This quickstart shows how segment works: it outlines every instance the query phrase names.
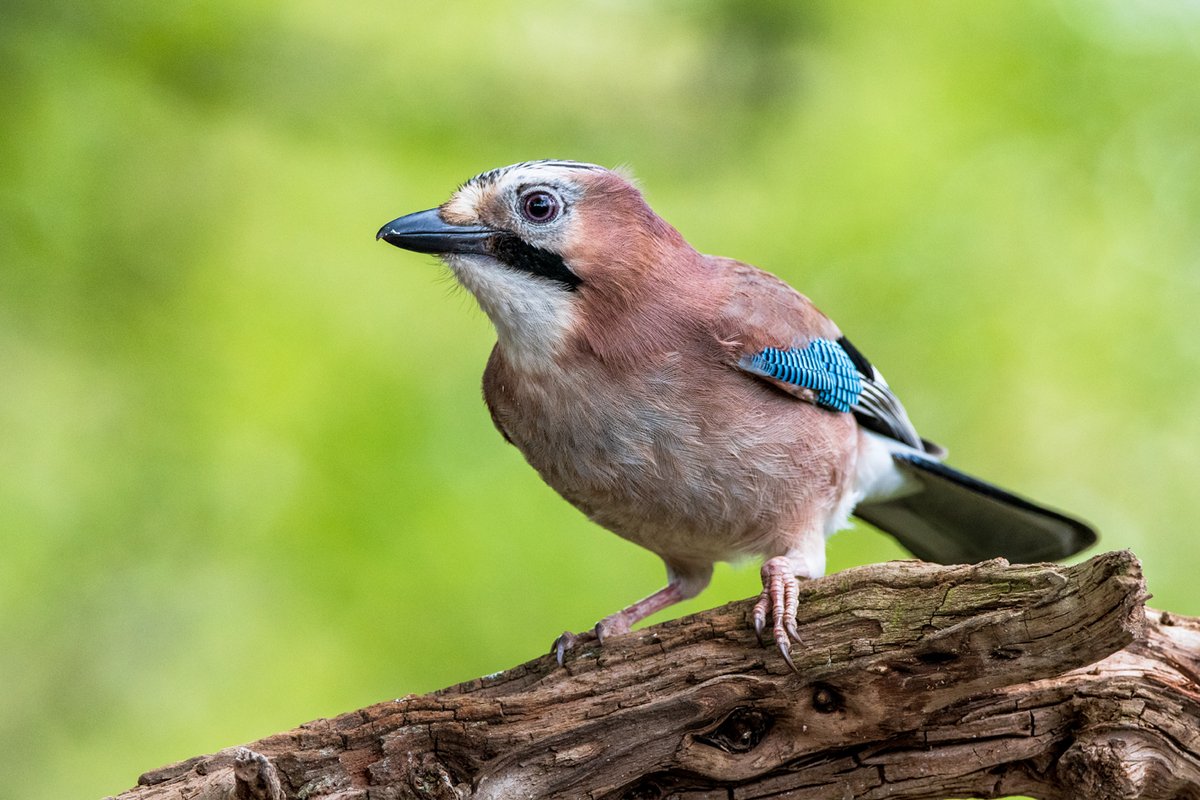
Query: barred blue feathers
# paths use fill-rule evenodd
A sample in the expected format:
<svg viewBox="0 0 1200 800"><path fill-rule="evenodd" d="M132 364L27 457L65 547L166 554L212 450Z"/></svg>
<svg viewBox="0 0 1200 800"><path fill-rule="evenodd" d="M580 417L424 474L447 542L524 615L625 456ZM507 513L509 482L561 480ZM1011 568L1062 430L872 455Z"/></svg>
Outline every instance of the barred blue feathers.
<svg viewBox="0 0 1200 800"><path fill-rule="evenodd" d="M855 364L841 346L827 339L815 339L802 349L788 349L766 348L748 359L745 366L752 371L788 384L810 389L816 392L816 404L823 408L848 413L858 401L863 391L863 383Z"/></svg>

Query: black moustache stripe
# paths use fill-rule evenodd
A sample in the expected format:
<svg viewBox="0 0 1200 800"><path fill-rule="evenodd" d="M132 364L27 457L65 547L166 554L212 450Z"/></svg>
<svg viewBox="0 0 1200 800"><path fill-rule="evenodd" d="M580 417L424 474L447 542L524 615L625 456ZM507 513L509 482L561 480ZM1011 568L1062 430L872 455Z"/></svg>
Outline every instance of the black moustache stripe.
<svg viewBox="0 0 1200 800"><path fill-rule="evenodd" d="M491 238L488 248L491 255L511 268L554 281L569 291L576 291L582 283L581 279L570 270L559 255L531 245L513 234L503 233Z"/></svg>

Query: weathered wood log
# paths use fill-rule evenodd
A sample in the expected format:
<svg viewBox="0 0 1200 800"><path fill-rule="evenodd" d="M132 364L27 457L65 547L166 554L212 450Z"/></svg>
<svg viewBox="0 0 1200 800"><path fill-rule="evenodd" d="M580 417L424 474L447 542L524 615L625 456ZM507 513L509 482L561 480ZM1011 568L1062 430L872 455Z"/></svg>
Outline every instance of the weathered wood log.
<svg viewBox="0 0 1200 800"><path fill-rule="evenodd" d="M1002 561L954 568L902 561L853 569L804 584L798 619L803 643L793 651L798 672L789 671L777 651L754 641L748 600L576 649L561 668L548 655L501 673L423 696L411 696L309 724L250 744L146 773L123 800L265 797L351 799L559 798L932 798L1024 794L1040 798L1200 798L1200 621L1146 611L1140 565L1130 553L1116 551L1073 567L1050 565L1011 566Z"/></svg>

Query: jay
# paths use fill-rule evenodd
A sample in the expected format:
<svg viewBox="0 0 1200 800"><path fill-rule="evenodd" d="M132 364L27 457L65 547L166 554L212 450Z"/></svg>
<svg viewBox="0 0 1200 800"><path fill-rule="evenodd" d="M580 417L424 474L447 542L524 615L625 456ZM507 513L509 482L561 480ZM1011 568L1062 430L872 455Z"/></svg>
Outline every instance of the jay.
<svg viewBox="0 0 1200 800"><path fill-rule="evenodd" d="M1097 536L1087 524L944 465L945 450L920 436L880 372L809 299L772 274L732 259L701 254L647 205L638 189L620 173L586 163L548 160L522 163L482 173L464 184L440 207L399 217L383 226L376 237L405 250L438 255L489 316L498 337L482 378L485 402L500 433L557 492L599 525L657 554L666 565L667 586L596 623L599 641L705 589L716 561L761 556L763 589L751 617L761 640L766 625L788 665L796 628L799 579L820 577L825 571L825 540L855 516L891 534L918 558L943 563L970 563L999 556L1022 563L1065 558L1093 544ZM559 663L579 636L565 632L554 644Z"/></svg>

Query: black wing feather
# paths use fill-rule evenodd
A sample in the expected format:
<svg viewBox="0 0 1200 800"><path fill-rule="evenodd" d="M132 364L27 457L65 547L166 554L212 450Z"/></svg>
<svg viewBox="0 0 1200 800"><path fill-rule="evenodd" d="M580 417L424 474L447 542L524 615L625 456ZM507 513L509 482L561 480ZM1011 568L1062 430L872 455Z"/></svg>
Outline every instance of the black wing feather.
<svg viewBox="0 0 1200 800"><path fill-rule="evenodd" d="M855 418L863 428L890 438L921 451L930 451L930 447L940 449L925 442L917 433L902 405L889 388L882 375L861 352L844 336L838 339L838 343L851 359L860 374L863 383L861 395L852 408Z"/></svg>

